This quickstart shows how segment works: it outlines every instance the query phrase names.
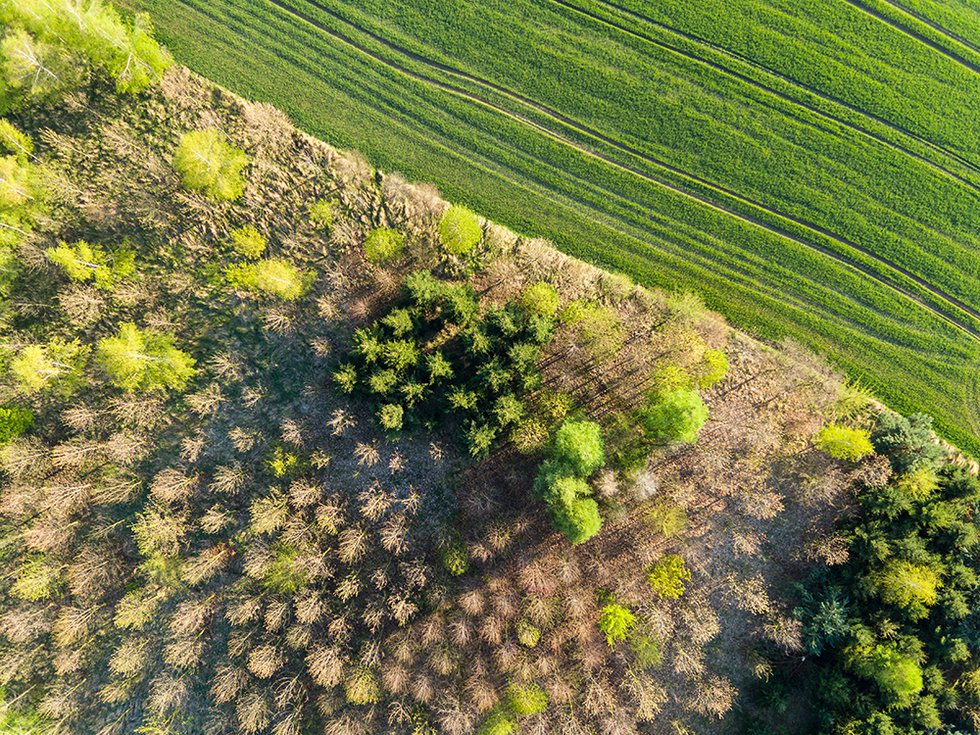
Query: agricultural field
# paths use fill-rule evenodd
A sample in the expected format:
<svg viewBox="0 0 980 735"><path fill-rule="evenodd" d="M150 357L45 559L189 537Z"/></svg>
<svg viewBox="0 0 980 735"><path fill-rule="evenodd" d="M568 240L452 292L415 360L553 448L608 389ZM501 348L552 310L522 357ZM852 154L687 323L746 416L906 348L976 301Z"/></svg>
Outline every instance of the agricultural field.
<svg viewBox="0 0 980 735"><path fill-rule="evenodd" d="M860 0L711 1L519 0L511 3L264 0L127 0L128 7L147 11L178 60L234 91L278 105L307 131L340 147L356 148L378 165L436 184L445 195L525 234L547 237L564 251L627 273L643 284L679 291L695 290L737 325L769 340L789 337L822 352L898 410L931 412L945 436L972 451L980 450L977 369L980 354L980 150L980 20L970 2Z"/></svg>

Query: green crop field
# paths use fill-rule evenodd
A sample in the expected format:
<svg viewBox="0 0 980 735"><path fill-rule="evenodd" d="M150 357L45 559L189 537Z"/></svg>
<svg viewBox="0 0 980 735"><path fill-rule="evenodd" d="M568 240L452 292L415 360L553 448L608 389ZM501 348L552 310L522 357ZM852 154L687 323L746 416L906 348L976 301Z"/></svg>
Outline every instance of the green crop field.
<svg viewBox="0 0 980 735"><path fill-rule="evenodd" d="M823 352L900 411L928 410L948 437L973 452L980 450L980 16L975 0L670 0L509 0L357 0L127 0L130 7L147 10L179 61L237 92L278 105L308 131L338 146L358 149L383 168L437 184L446 195L524 233L547 237L567 252L627 272L645 284L699 292L736 325L769 339L787 335Z"/></svg>

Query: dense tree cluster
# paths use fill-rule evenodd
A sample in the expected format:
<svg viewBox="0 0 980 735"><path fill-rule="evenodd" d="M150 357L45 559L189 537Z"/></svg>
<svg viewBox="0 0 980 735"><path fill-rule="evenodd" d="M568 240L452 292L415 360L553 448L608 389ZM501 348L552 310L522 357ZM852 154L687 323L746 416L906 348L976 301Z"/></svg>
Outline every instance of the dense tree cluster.
<svg viewBox="0 0 980 735"><path fill-rule="evenodd" d="M336 385L346 394L356 390L370 397L377 406L378 422L387 430L396 431L410 425L422 425L451 415L460 419L471 455L484 456L496 442L520 424L527 411L524 395L538 386L541 379L537 364L543 346L551 340L556 326L552 317L526 309L519 301L482 309L478 297L468 284L444 281L423 270L406 277L403 296L387 314L354 334L353 361L341 364L334 374Z"/></svg>
<svg viewBox="0 0 980 735"><path fill-rule="evenodd" d="M980 726L980 691L977 674L980 624L977 605L980 537L976 526L980 500L980 481L961 466L952 464L932 438L928 418L884 413L871 436L875 448L889 459L893 473L865 483L858 494L859 514L845 526L851 555L846 564L818 569L801 589L802 603L796 613L804 625L804 643L811 656L809 681L822 731L898 735L929 732L971 732ZM854 459L852 452L842 452L846 459Z"/></svg>

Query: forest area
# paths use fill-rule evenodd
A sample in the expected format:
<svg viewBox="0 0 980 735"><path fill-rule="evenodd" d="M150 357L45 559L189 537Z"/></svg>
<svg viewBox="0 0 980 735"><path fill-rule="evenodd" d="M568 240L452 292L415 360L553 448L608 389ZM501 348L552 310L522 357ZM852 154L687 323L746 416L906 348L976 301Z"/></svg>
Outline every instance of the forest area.
<svg viewBox="0 0 980 735"><path fill-rule="evenodd" d="M489 221L471 209L302 133L276 107L247 101L174 63L145 16L128 17L97 0L0 0L0 561L0 732L16 735L517 735L708 735L967 735L980 729L980 486L975 459L938 438L929 415L896 413L792 339L769 345L733 328L692 292L651 290Z"/></svg>

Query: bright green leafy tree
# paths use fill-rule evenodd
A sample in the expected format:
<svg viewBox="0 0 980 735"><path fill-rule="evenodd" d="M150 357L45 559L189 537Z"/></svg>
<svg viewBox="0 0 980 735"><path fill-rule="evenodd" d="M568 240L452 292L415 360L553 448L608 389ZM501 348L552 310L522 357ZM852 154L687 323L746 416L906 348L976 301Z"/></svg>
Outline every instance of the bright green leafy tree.
<svg viewBox="0 0 980 735"><path fill-rule="evenodd" d="M29 345L22 348L10 363L10 369L19 389L24 393L33 394L50 387L57 387L63 391L70 391L81 377L85 361L90 350L77 340L65 341L58 338L54 338L46 344Z"/></svg>
<svg viewBox="0 0 980 735"><path fill-rule="evenodd" d="M243 150L230 146L222 132L214 128L203 130L186 132L182 137L174 157L174 166L181 175L184 186L190 189L203 191L216 200L236 200L244 193L245 183L242 173L249 161Z"/></svg>
<svg viewBox="0 0 980 735"><path fill-rule="evenodd" d="M681 596L685 589L685 583L691 579L691 572L686 566L682 557L676 554L668 554L653 565L647 575L647 582L655 593L666 599L675 599Z"/></svg>
<svg viewBox="0 0 980 735"><path fill-rule="evenodd" d="M556 315L559 304L559 295L554 286L545 282L538 282L525 289L520 298L521 305L530 313L550 317Z"/></svg>
<svg viewBox="0 0 980 735"><path fill-rule="evenodd" d="M254 226L248 225L231 232L231 240L233 249L238 253L249 259L258 259L264 254L267 244L266 238Z"/></svg>
<svg viewBox="0 0 980 735"><path fill-rule="evenodd" d="M828 424L819 431L814 438L816 446L830 456L836 459L855 461L875 452L870 439L870 433L866 430L848 427L840 424Z"/></svg>
<svg viewBox="0 0 980 735"><path fill-rule="evenodd" d="M612 646L621 641L625 640L636 623L636 618L629 608L613 602L604 606L600 612L599 627L606 637L608 645Z"/></svg>
<svg viewBox="0 0 980 735"><path fill-rule="evenodd" d="M309 290L315 275L310 271L302 270L289 261L281 258L269 258L252 263L231 265L227 270L228 281L234 286L257 295L288 301L295 300L303 296Z"/></svg>
<svg viewBox="0 0 980 735"><path fill-rule="evenodd" d="M438 225L438 230L442 246L448 253L458 256L466 255L479 243L482 237L482 229L479 219L475 213L460 205L452 205L443 213Z"/></svg>
<svg viewBox="0 0 980 735"><path fill-rule="evenodd" d="M367 237L364 244L364 251L366 259L371 263L377 265L383 265L399 258L404 250L405 242L403 234L388 228L376 228Z"/></svg>
<svg viewBox="0 0 980 735"><path fill-rule="evenodd" d="M130 277L135 274L135 253L127 246L122 246L110 255L104 248L80 240L71 244L62 241L57 247L45 249L45 255L49 261L61 268L70 280L80 282L92 281L101 290L111 290L117 281Z"/></svg>
<svg viewBox="0 0 980 735"><path fill-rule="evenodd" d="M194 358L175 347L173 336L149 330L139 330L134 323L123 323L120 328L117 336L104 338L99 341L96 352L97 361L109 376L113 384L128 391L145 390L182 389L194 375Z"/></svg>
<svg viewBox="0 0 980 735"><path fill-rule="evenodd" d="M661 442L678 441L690 443L696 441L701 428L708 419L708 410L697 391L685 389L677 389L664 394L652 405L641 411L640 419L648 436L654 441Z"/></svg>
<svg viewBox="0 0 980 735"><path fill-rule="evenodd" d="M8 443L22 434L33 425L34 419L33 413L28 409L20 407L5 407L0 409L0 446Z"/></svg>

